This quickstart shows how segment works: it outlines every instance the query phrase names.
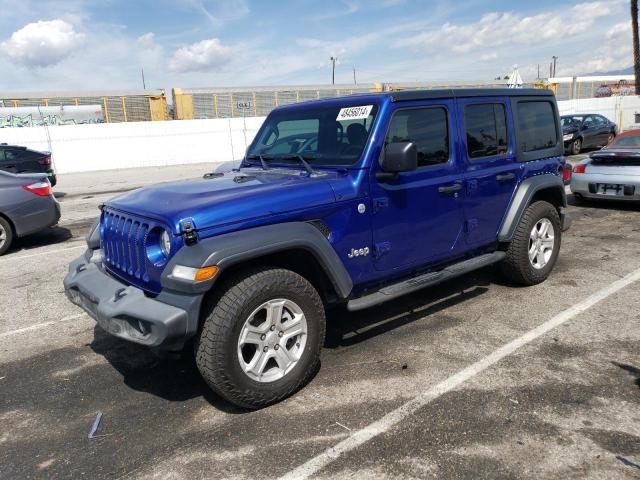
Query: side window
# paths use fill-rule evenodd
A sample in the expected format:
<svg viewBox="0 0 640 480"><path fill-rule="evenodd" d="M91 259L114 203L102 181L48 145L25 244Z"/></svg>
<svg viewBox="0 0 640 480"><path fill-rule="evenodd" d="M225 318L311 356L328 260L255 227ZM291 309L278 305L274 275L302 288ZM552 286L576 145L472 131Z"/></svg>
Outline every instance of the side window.
<svg viewBox="0 0 640 480"><path fill-rule="evenodd" d="M553 107L551 102L545 101L525 101L517 103L518 113L518 137L519 147L525 152L529 152L546 149L556 146L558 142L556 126L556 118Z"/></svg>
<svg viewBox="0 0 640 480"><path fill-rule="evenodd" d="M597 115L593 117L595 122L596 126L601 127L602 127L606 126L607 122L607 121L604 117Z"/></svg>
<svg viewBox="0 0 640 480"><path fill-rule="evenodd" d="M594 117L592 116L589 116L585 117L583 124L588 127L590 128L594 126Z"/></svg>
<svg viewBox="0 0 640 480"><path fill-rule="evenodd" d="M402 110L394 112L384 144L403 142L412 142L416 145L418 154L418 167L430 166L447 163L449 159L449 140L448 117L447 111L440 107L431 107Z"/></svg>
<svg viewBox="0 0 640 480"><path fill-rule="evenodd" d="M496 103L494 104L470 104L465 107L465 123L468 155L470 159L475 159L499 155L503 155L507 153L507 139L506 116L505 105Z"/></svg>

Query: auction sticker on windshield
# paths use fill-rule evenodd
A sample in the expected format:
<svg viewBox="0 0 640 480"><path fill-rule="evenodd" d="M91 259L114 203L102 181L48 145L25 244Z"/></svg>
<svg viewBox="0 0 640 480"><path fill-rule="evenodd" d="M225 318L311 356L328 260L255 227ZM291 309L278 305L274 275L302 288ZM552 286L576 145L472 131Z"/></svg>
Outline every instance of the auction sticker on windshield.
<svg viewBox="0 0 640 480"><path fill-rule="evenodd" d="M374 105L367 105L365 106L358 106L342 108L339 112L336 121L342 121L351 120L364 119L368 118L371 111Z"/></svg>

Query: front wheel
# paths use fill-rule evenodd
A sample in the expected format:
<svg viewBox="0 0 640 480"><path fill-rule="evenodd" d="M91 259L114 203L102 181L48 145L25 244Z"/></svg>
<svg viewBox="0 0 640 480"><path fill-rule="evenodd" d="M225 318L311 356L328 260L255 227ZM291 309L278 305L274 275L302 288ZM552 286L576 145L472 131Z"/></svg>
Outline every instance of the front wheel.
<svg viewBox="0 0 640 480"><path fill-rule="evenodd" d="M203 327L195 346L196 363L203 378L214 391L230 402L244 408L260 408L284 399L296 391L310 379L319 363L319 357L325 334L325 319L323 303L314 287L303 277L289 270L274 268L264 268L239 275L227 282L221 295L212 300L205 306Z"/></svg>
<svg viewBox="0 0 640 480"><path fill-rule="evenodd" d="M540 283L548 277L556 263L560 248L562 235L560 219L557 209L549 203L544 201L538 201L529 206L526 210L507 249L507 255L502 264L503 273L512 281L528 286Z"/></svg>

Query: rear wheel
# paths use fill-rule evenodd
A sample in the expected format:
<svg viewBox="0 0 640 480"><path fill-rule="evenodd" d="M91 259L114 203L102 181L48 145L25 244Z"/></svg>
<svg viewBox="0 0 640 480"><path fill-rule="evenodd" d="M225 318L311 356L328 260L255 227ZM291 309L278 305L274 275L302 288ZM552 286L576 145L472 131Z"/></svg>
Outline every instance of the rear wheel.
<svg viewBox="0 0 640 480"><path fill-rule="evenodd" d="M607 142L606 145L609 145L615 138L615 134L612 132L610 132L607 138Z"/></svg>
<svg viewBox="0 0 640 480"><path fill-rule="evenodd" d="M12 227L4 217L0 217L0 256L7 252L11 245L13 241L14 236Z"/></svg>
<svg viewBox="0 0 640 480"><path fill-rule="evenodd" d="M525 212L517 228L513 238L507 250L507 255L502 265L503 272L511 280L524 285L534 285L543 281L548 277L556 262L561 244L561 227L559 214L555 207L546 201L538 201L529 206Z"/></svg>
<svg viewBox="0 0 640 480"><path fill-rule="evenodd" d="M571 145L570 151L572 155L577 155L581 152L582 146L582 139L580 138L576 138Z"/></svg>
<svg viewBox="0 0 640 480"><path fill-rule="evenodd" d="M196 362L203 378L214 391L232 403L245 408L260 408L281 400L292 394L309 380L319 363L319 357L325 334L325 318L323 304L316 290L304 277L286 269L266 268L241 274L226 283L222 295L206 306L204 325L195 346Z"/></svg>

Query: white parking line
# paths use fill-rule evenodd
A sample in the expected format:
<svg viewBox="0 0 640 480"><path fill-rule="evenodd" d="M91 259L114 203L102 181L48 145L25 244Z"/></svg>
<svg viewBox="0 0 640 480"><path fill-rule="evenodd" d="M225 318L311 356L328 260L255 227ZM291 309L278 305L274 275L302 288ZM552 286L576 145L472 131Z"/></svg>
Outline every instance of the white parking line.
<svg viewBox="0 0 640 480"><path fill-rule="evenodd" d="M3 257L0 261L3 263L12 260L17 260L31 258L46 255L52 254L75 249L86 248L85 244L81 245L76 246L42 252L27 255L17 256L11 256Z"/></svg>
<svg viewBox="0 0 640 480"><path fill-rule="evenodd" d="M360 446L379 435L388 431L404 419L442 395L454 389L466 381L479 374L496 363L555 328L563 324L611 295L632 284L640 279L640 268L629 274L560 313L549 320L496 350L487 356L420 394L396 409L315 457L281 477L281 480L306 479L333 462L340 456Z"/></svg>
<svg viewBox="0 0 640 480"><path fill-rule="evenodd" d="M63 317L62 319L44 322L27 327L6 332L0 333L0 339L17 335L46 327L51 325L63 323L69 321L74 320L87 315L86 313L79 313L71 316Z"/></svg>

